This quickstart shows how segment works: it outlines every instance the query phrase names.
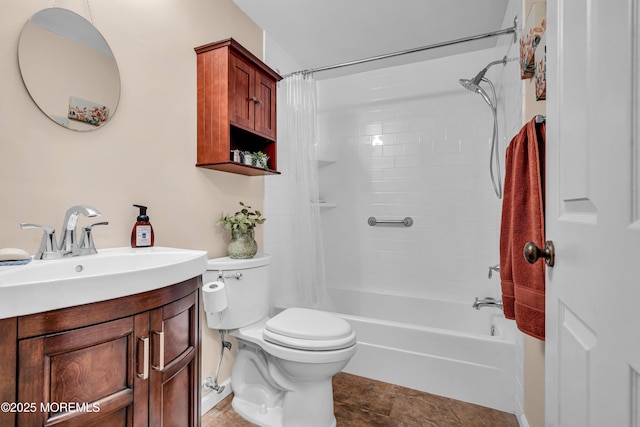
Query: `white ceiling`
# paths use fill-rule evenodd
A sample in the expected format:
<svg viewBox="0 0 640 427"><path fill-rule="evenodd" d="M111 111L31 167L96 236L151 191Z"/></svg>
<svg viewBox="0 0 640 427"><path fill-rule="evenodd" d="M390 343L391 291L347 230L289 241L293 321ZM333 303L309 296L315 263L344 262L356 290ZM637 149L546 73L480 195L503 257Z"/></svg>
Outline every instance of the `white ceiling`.
<svg viewBox="0 0 640 427"><path fill-rule="evenodd" d="M305 70L366 58L491 32L502 28L508 0L233 0L236 4L294 59ZM378 61L367 66L346 67L341 74L460 53L495 46L497 37L486 39L404 56L393 60ZM331 72L324 72L315 77L326 78Z"/></svg>

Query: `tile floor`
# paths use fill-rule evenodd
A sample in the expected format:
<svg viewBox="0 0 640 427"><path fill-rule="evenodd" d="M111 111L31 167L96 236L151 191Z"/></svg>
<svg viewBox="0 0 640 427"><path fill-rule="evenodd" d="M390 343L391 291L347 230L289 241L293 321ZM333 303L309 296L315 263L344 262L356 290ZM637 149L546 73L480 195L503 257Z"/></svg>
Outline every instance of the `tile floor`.
<svg viewBox="0 0 640 427"><path fill-rule="evenodd" d="M519 427L515 415L476 405L434 395L345 373L340 373L334 377L333 383L334 393L334 405L337 422L337 427L392 427ZM202 417L201 427L250 427L255 425L243 419L231 408L231 395L210 411Z"/></svg>

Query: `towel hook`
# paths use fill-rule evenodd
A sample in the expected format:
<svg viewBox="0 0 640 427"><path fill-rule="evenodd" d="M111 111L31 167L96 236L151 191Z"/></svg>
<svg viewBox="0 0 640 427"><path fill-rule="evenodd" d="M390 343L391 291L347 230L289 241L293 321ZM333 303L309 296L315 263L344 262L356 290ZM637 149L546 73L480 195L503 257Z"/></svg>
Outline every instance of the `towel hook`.
<svg viewBox="0 0 640 427"><path fill-rule="evenodd" d="M553 267L555 263L555 249L554 245L552 241L546 241L544 249L539 248L534 242L527 242L524 247L523 253L524 257L528 263L533 264L540 258L544 258L546 263L548 267Z"/></svg>

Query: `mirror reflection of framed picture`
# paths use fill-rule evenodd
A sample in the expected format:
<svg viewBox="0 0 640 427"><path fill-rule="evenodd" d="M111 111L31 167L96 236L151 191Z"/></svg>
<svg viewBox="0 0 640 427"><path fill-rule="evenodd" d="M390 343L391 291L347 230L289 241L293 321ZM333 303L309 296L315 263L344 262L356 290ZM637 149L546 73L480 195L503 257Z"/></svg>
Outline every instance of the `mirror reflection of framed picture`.
<svg viewBox="0 0 640 427"><path fill-rule="evenodd" d="M109 112L108 108L105 106L94 102L71 96L69 99L69 107L68 118L90 124L95 126L99 126L103 124L108 120Z"/></svg>

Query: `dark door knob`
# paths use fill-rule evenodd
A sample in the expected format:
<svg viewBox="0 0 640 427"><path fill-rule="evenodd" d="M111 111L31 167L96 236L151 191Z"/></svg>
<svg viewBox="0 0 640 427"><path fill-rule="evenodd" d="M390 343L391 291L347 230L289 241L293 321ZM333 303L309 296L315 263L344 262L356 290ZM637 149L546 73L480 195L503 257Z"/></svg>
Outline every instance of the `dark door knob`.
<svg viewBox="0 0 640 427"><path fill-rule="evenodd" d="M544 249L539 248L535 243L531 242L526 243L524 247L523 254L527 262L533 264L540 258L544 258L546 263L549 267L553 267L555 262L555 249L554 245L552 241L546 241Z"/></svg>

